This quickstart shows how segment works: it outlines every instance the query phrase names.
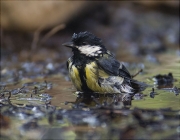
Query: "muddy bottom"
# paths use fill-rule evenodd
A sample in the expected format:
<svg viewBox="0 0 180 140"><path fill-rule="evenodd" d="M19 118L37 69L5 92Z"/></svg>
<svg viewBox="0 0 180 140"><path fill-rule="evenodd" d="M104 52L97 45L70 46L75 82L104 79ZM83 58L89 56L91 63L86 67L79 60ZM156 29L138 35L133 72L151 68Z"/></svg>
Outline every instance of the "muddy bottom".
<svg viewBox="0 0 180 140"><path fill-rule="evenodd" d="M0 72L3 74L1 85L0 105L1 111L0 117L1 133L0 135L2 139L82 139L160 139L179 139L180 128L179 124L180 102L179 90L180 86L180 74L179 70L180 66L180 59L178 55L175 51L168 51L170 52L158 55L158 62L150 62L145 59L141 62L137 63L125 63L125 64L131 73L136 73L141 67L144 71L134 78L134 79L147 83L148 87L140 93L135 94L131 103L131 105L125 106L122 102L118 101L117 95L101 96L90 98L84 98L77 95L75 89L67 76L59 73L48 75L40 75L33 79L31 74L22 80L14 78L14 74L7 76L6 73L11 72L9 69L4 69ZM162 82L160 85L154 78L159 74L168 76L167 75L172 72L173 80Z"/></svg>

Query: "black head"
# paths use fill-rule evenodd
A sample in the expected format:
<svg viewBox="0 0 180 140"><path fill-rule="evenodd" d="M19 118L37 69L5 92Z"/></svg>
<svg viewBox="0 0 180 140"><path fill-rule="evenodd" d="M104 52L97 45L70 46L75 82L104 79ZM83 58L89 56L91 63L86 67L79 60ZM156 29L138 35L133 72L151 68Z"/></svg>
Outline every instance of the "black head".
<svg viewBox="0 0 180 140"><path fill-rule="evenodd" d="M79 46L86 45L96 45L101 46L102 44L100 43L102 43L101 39L98 38L94 35L93 34L86 31L87 32L81 32L77 34L74 33L72 37L72 41L75 45Z"/></svg>
<svg viewBox="0 0 180 140"><path fill-rule="evenodd" d="M95 56L97 56L105 51L106 51L106 49L102 44L102 43L101 39L98 38L94 35L93 34L86 31L87 32L81 32L77 34L74 33L72 37L71 42L65 43L63 44L64 46L72 48L73 52L78 52L79 54L83 54L90 57Z"/></svg>

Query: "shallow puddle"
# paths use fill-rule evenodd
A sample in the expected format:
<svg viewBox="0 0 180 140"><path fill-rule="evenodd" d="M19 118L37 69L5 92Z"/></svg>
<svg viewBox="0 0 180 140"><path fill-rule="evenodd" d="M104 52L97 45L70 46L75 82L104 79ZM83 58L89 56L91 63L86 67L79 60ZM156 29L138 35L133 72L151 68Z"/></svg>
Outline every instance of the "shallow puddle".
<svg viewBox="0 0 180 140"><path fill-rule="evenodd" d="M147 96L144 99L140 100L134 100L132 106L132 107L149 108L155 109L164 108L171 108L174 110L179 110L180 108L180 96L177 95L177 97L172 91L172 89L174 86L179 88L180 86L180 70L179 72L180 66L180 58L178 55L174 55L169 53L170 54L167 54L159 55L159 59L160 63L158 64L153 65L146 63L144 64L148 64L147 67L145 65L144 74L137 76L136 80L144 81L149 84L149 87L142 93ZM164 85L164 88L159 87L152 81L152 77L159 74L166 74L166 75L171 72L172 73L175 80L176 81L172 83L174 84L169 86L168 85ZM155 89L156 94L154 98L150 98L150 94L152 91L153 86Z"/></svg>
<svg viewBox="0 0 180 140"><path fill-rule="evenodd" d="M133 99L131 106L124 108L123 104L113 104L114 96L105 96L92 99L79 99L71 82L66 80L67 78L59 74L44 77L34 78L36 79L27 78L15 84L16 85L10 84L5 87L1 86L1 123L2 128L1 135L1 139L127 139L131 138L138 139L161 139L165 138L174 139L178 138L180 130L179 126L180 96L172 92L172 88L175 87L180 88L180 74L179 70L180 66L180 59L178 55L174 55L176 52L169 52L158 56L159 63L153 63L143 59L142 64L126 64L131 73L135 73L142 67L144 67L143 72L138 75L135 79L142 81L148 84L148 87L141 93L136 94ZM175 80L172 85L163 85L164 88L157 86L152 79L154 75L163 74L167 74L171 72ZM153 87L155 94L149 97Z"/></svg>
<svg viewBox="0 0 180 140"><path fill-rule="evenodd" d="M169 108L173 108L171 109L176 110L180 109L179 102L180 100L180 96L176 95L172 91L173 87L175 87L180 88L180 70L179 72L180 64L180 57L177 55L173 55L170 53L166 53L168 54L163 54L159 55L159 63L150 63L146 61L144 64L145 64L143 72L136 77L134 78L137 80L142 81L148 84L148 87L139 95L143 97L139 100L139 96L132 101L132 105L131 107L132 109L136 107L141 108L152 109ZM49 89L49 94L53 96L53 97L51 101L52 105L54 105L63 109L70 109L72 105L64 105L64 102L67 101L71 102L75 102L76 98L76 96L75 91L76 91L71 82L67 81L62 77L55 76L53 77L45 79L53 83L53 87L50 91ZM169 84L165 85L164 84L164 88L160 88L156 83L155 85L153 79L152 81L153 76L160 74L165 74L167 75L168 73L172 73L175 80L172 85L169 86ZM132 69L131 65L130 63L129 69L132 73L136 73L138 70L138 68ZM155 90L155 97L153 98L150 97L150 93L152 92L152 88L156 89Z"/></svg>

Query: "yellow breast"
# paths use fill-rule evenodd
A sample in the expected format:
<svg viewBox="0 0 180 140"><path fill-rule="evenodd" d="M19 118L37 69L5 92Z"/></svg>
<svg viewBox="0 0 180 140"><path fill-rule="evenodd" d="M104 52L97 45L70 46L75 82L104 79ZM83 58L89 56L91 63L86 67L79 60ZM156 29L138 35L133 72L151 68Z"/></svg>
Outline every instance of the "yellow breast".
<svg viewBox="0 0 180 140"><path fill-rule="evenodd" d="M82 89L81 88L82 84L80 78L79 72L77 68L73 65L72 66L72 62L69 62L69 74L70 78L72 81L77 90L81 91Z"/></svg>
<svg viewBox="0 0 180 140"><path fill-rule="evenodd" d="M71 61L68 61L69 65L69 75L74 85L78 91L83 91L82 88L83 90L82 86L86 84L88 88L94 92L105 93L119 93L120 91L115 90L112 84L99 84L99 78L108 78L109 76L106 72L99 68L98 67L96 62L92 62L87 64L86 65L83 72L86 72L84 73L79 73L79 72L78 68L73 65ZM81 78L83 77L84 79L84 83L82 83ZM82 76L83 75L84 75L84 77Z"/></svg>
<svg viewBox="0 0 180 140"><path fill-rule="evenodd" d="M85 68L86 76L86 83L87 85L92 91L97 92L103 93L108 92L113 92L113 88L109 86L105 86L101 85L101 87L98 83L98 81L100 77L107 78L108 78L109 75L102 70L100 69L98 69L98 67L96 63L97 62L94 62L87 64Z"/></svg>

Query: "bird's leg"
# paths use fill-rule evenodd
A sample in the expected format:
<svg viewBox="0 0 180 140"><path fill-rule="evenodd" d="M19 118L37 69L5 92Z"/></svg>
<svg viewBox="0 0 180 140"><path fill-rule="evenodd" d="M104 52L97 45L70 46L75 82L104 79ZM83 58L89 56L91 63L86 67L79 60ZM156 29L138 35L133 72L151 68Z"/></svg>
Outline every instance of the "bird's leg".
<svg viewBox="0 0 180 140"><path fill-rule="evenodd" d="M96 97L92 95L91 97L96 104L96 105L100 106L101 105L99 101L95 98Z"/></svg>

